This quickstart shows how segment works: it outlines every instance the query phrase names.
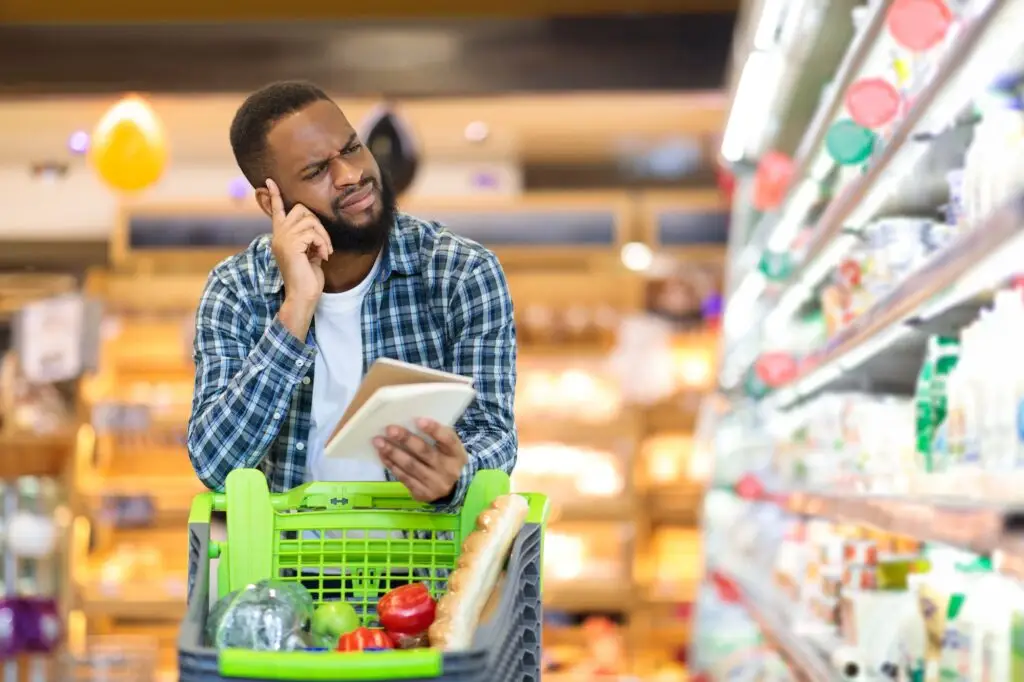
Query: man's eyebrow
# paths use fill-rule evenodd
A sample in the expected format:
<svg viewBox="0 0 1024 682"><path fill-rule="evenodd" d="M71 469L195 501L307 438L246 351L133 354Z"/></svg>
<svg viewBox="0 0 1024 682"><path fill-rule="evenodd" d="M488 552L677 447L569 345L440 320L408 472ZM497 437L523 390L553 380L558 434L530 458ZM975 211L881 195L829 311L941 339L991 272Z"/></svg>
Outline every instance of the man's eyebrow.
<svg viewBox="0 0 1024 682"><path fill-rule="evenodd" d="M300 171L300 173L306 173L323 166L328 163L327 159L312 162L305 165ZM343 149L349 148L358 143L358 133L353 132L344 146Z"/></svg>
<svg viewBox="0 0 1024 682"><path fill-rule="evenodd" d="M300 174L304 174L308 172L319 168L325 166L328 162L327 158L322 160L315 161L306 165L300 170Z"/></svg>

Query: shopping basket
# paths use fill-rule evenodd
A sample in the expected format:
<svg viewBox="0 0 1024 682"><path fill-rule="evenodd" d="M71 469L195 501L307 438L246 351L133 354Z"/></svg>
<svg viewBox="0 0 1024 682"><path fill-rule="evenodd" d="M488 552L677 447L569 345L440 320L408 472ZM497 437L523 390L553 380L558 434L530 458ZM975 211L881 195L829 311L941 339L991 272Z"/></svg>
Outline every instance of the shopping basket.
<svg viewBox="0 0 1024 682"><path fill-rule="evenodd" d="M210 648L203 638L211 599L211 559L218 559L218 596L267 578L308 583L311 570L320 589L311 590L315 602L341 598L353 603L365 625L376 625L375 602L393 585L412 580L425 582L437 598L446 591L448 572L455 567L463 539L474 529L477 516L498 496L510 492L509 476L499 471L480 471L470 485L460 514L442 514L412 499L400 483L311 483L281 494L270 494L264 474L254 469L239 469L228 476L224 493L203 493L194 498L189 521L189 572L187 613L179 637L179 682L302 682L325 681L540 682L542 539L549 504L543 495L523 494L529 503L527 522L515 540L494 614L479 626L471 650L455 653L424 649L338 654L300 651L272 652ZM214 511L226 514L227 538L223 543L210 540L210 522Z"/></svg>

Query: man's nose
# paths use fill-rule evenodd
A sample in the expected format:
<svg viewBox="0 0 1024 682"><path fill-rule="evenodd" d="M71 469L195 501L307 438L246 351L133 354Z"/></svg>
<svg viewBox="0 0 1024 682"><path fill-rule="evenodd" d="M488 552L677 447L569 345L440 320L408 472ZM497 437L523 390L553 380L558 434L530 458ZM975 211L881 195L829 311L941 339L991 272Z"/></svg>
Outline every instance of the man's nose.
<svg viewBox="0 0 1024 682"><path fill-rule="evenodd" d="M343 189L348 186L357 185L363 180L363 174L360 168L342 157L338 157L331 161L331 175L335 188L339 189Z"/></svg>

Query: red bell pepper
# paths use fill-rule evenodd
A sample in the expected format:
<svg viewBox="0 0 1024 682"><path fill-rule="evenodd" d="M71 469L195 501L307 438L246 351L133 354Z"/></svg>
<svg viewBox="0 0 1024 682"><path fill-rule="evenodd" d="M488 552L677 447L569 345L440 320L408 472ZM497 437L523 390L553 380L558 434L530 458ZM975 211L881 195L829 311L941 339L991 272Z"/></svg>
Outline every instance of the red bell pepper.
<svg viewBox="0 0 1024 682"><path fill-rule="evenodd" d="M391 649L395 648L391 639L384 631L361 627L351 632L343 635L339 639L337 651L342 652L349 652L362 651L368 649Z"/></svg>

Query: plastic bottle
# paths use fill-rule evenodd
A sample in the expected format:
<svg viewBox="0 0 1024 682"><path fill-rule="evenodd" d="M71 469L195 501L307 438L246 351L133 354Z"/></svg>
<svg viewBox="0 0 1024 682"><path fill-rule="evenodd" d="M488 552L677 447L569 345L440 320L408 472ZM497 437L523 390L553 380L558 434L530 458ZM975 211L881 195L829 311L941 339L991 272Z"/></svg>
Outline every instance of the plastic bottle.
<svg viewBox="0 0 1024 682"><path fill-rule="evenodd" d="M960 355L960 345L956 338L938 337L936 341L938 353L936 358L934 375L930 388L931 416L934 425L931 444L932 460L940 471L947 471L949 462L948 429L946 422L948 417L948 377L958 363Z"/></svg>
<svg viewBox="0 0 1024 682"><path fill-rule="evenodd" d="M982 643L975 635L981 632L975 620L982 611L990 606L982 600L983 594L978 589L984 577L992 571L991 562L986 558L979 558L973 562L957 566L959 587L950 597L940 655L939 674L940 682L974 682L973 672L981 659Z"/></svg>
<svg viewBox="0 0 1024 682"><path fill-rule="evenodd" d="M956 469L964 459L965 447L965 412L967 408L965 391L967 384L965 378L969 372L971 363L970 340L972 334L973 324L962 329L959 361L951 371L946 382L947 410L946 425L946 440L947 460L946 469Z"/></svg>
<svg viewBox="0 0 1024 682"><path fill-rule="evenodd" d="M916 415L916 447L922 470L928 473L934 473L944 470L946 463L945 459L935 457L933 446L936 433L946 416L946 378L956 363L959 353L959 347L956 338L933 336L928 339L926 355L919 374L915 393Z"/></svg>
<svg viewBox="0 0 1024 682"><path fill-rule="evenodd" d="M986 338L985 329L987 318L987 311L982 311L981 315L971 328L970 351L971 360L965 370L963 378L963 411L964 439L963 456L958 463L958 470L962 472L976 472L982 468L981 435L983 428L983 417L985 408L983 386L983 377L981 373L981 358L986 352Z"/></svg>
<svg viewBox="0 0 1024 682"><path fill-rule="evenodd" d="M979 375L984 396L985 411L982 419L981 448L983 465L986 471L1004 474L1014 470L1016 457L1016 393L1015 378L1012 373L1007 371L1010 357L1014 355L1010 333L1015 315L1013 310L1014 296L1013 291L999 291L996 295L985 329L985 354L979 356Z"/></svg>

